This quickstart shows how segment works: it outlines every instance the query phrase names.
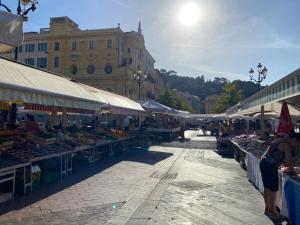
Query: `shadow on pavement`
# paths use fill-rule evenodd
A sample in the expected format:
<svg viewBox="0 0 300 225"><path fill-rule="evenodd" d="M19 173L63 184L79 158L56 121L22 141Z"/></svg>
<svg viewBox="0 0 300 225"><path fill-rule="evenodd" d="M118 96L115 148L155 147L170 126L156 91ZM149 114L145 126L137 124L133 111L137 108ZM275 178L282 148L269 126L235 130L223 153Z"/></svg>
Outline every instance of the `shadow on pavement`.
<svg viewBox="0 0 300 225"><path fill-rule="evenodd" d="M0 205L0 216L10 211L15 210L19 210L23 208L57 193L72 186L109 168L123 161L129 161L143 163L153 165L173 155L174 154L164 152L150 151L139 151L135 150L133 151L129 151L111 158L105 158L97 162L94 167L89 168L86 164L86 166L81 165L73 168L73 174L67 177L60 182L58 181L54 183L48 185L44 185L34 190L29 194L25 196L16 196L14 200L5 203Z"/></svg>

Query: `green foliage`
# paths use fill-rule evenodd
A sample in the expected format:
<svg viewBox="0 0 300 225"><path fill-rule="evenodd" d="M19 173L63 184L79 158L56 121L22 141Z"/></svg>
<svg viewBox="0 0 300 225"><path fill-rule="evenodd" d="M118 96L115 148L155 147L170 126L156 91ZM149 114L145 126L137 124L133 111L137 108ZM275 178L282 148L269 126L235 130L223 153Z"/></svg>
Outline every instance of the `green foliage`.
<svg viewBox="0 0 300 225"><path fill-rule="evenodd" d="M175 105L176 105L175 109L180 110L187 111L191 113L194 113L194 111L184 99L180 98L179 97L174 95L175 97Z"/></svg>
<svg viewBox="0 0 300 225"><path fill-rule="evenodd" d="M164 82L164 86L170 89L175 89L183 92L187 92L193 95L197 96L201 99L203 99L207 96L212 95L220 95L222 94L226 84L230 81L223 77L215 77L214 80L205 80L204 75L199 76L195 77L179 76L176 72L172 70L168 71L164 69L160 69ZM242 100L250 96L259 91L259 85L256 84L250 81L244 81L236 80L232 82L236 85L237 89L242 91Z"/></svg>
<svg viewBox="0 0 300 225"><path fill-rule="evenodd" d="M241 99L241 91L237 89L237 87L235 83L227 83L224 89L224 91L220 98L214 111L216 112L214 113L222 113L232 106L236 105Z"/></svg>
<svg viewBox="0 0 300 225"><path fill-rule="evenodd" d="M173 96L171 92L167 89L166 89L163 95L162 94L158 100L158 102L164 105L168 106L172 108L175 108L176 107L175 103L176 104Z"/></svg>
<svg viewBox="0 0 300 225"><path fill-rule="evenodd" d="M162 104L178 110L188 111L189 112L193 112L193 110L184 99L178 97L173 93L170 90L166 89L163 95L162 94L158 100L158 102Z"/></svg>
<svg viewBox="0 0 300 225"><path fill-rule="evenodd" d="M241 90L242 94L242 99L244 99L252 95L260 90L260 88L259 84L256 84L250 81L246 81L235 80L235 81L231 82L235 84L238 90Z"/></svg>

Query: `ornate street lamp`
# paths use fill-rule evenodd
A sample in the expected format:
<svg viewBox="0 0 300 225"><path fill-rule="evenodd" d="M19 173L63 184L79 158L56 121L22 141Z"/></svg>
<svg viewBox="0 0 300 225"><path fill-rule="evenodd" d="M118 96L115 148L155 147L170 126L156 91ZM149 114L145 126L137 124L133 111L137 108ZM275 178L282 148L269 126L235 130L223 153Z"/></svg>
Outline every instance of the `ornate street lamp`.
<svg viewBox="0 0 300 225"><path fill-rule="evenodd" d="M30 11L34 12L36 10L36 6L38 3L38 1L36 0L18 0L17 13L19 15L23 17L24 21L28 21L28 17L27 15ZM1 0L0 1L0 8L1 6L3 7L9 12L11 13L11 10L4 4L3 4Z"/></svg>
<svg viewBox="0 0 300 225"><path fill-rule="evenodd" d="M254 71L251 67L251 70L249 72L250 76L250 80L260 85L263 80L266 79L267 71L268 71L266 67L265 66L263 67L260 62L257 67L258 74L258 78L257 79L253 78L254 72Z"/></svg>
<svg viewBox="0 0 300 225"><path fill-rule="evenodd" d="M140 67L140 65L139 65L136 72L134 73L133 78L138 84L139 86L139 101L141 101L141 85L146 81L148 77L146 73L143 73Z"/></svg>
<svg viewBox="0 0 300 225"><path fill-rule="evenodd" d="M38 1L36 0L18 0L17 13L19 15L23 17L23 21L28 21L28 16L27 16L30 11L34 12L36 10L36 6L38 3ZM3 4L1 0L0 1L0 8L1 6L4 7L10 14L11 12L11 10L4 4ZM15 60L19 59L18 58L18 48L19 47L15 48Z"/></svg>

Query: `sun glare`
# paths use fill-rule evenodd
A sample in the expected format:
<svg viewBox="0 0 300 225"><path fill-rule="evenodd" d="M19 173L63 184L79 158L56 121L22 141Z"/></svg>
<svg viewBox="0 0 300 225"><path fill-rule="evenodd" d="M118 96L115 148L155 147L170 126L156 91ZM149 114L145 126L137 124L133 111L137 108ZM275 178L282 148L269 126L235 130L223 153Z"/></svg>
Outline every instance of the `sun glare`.
<svg viewBox="0 0 300 225"><path fill-rule="evenodd" d="M200 16L200 12L199 8L196 4L192 3L187 3L189 4L184 5L182 9L180 11L179 16L179 20L183 25L187 26L191 26L195 24L199 21Z"/></svg>

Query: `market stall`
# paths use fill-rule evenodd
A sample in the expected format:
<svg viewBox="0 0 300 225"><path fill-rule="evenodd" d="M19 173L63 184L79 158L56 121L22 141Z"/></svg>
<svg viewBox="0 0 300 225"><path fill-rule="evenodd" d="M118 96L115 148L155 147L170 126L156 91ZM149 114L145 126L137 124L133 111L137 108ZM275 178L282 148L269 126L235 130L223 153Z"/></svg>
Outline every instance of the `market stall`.
<svg viewBox="0 0 300 225"><path fill-rule="evenodd" d="M265 122L272 120L278 120L275 128L268 127L265 123L264 132L261 132L260 130L249 133L245 133L241 135L229 137L232 145L233 154L236 160L241 164L243 168L247 169L247 174L249 179L259 190L262 194L264 189L262 179L260 168L260 160L269 145L276 137L278 134L281 138L292 132L296 132L295 126L293 125L292 121L297 121L299 114L299 112L296 107L290 106L285 103L277 103L271 102L265 106L266 112L262 115L259 113L255 113L253 108L248 109L246 113L253 112L251 115L257 119L262 116ZM299 197L300 185L300 177L298 174L294 175L284 173L280 170L278 171L279 181L279 190L277 194L277 200L276 205L280 210L282 215L288 217L291 222L296 225L300 224L300 201ZM294 149L293 154L295 169L297 173L300 173L300 154L299 149Z"/></svg>
<svg viewBox="0 0 300 225"><path fill-rule="evenodd" d="M262 194L264 189L260 170L259 166L260 162L260 158L264 152L266 148L267 142L259 140L259 137L253 135L251 136L242 136L234 138L232 142L235 146L236 154L235 152L236 158L247 170L247 174L249 179L258 189ZM277 200L276 204L280 210L281 214L287 217L296 224L300 224L300 200L299 196L300 190L300 180L299 176L291 176L280 172L278 173L279 179L279 190L277 194ZM296 158L295 165L296 172L300 173L300 158Z"/></svg>
<svg viewBox="0 0 300 225"><path fill-rule="evenodd" d="M87 162L89 166L92 166L105 155L113 155L118 151L122 151L132 145L136 134L123 129L124 127L103 126L104 117L100 114L109 109L111 114L116 114L125 116L132 115L141 115L145 112L139 104L124 97L86 86L81 85L64 77L28 66L0 57L0 181L0 202L13 198L15 190L25 194L40 185L47 184L71 174L77 162Z"/></svg>
<svg viewBox="0 0 300 225"><path fill-rule="evenodd" d="M91 94L93 95L101 101L103 99L108 103L111 115L112 114L124 115L129 116L131 115L136 116L141 116L145 115L145 111L142 106L138 103L126 97L109 92L89 86L78 82L76 82L78 85L82 87ZM106 108L107 110L107 107L103 107Z"/></svg>
<svg viewBox="0 0 300 225"><path fill-rule="evenodd" d="M178 111L169 107L152 100L143 103L142 106L145 110L149 112L151 116L147 117L144 122L142 126L146 127L147 131L155 136L159 136L162 138L173 138L178 136L180 132L183 125L180 121L179 115Z"/></svg>

